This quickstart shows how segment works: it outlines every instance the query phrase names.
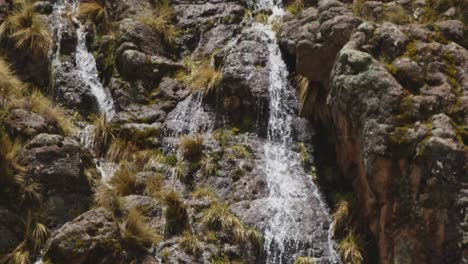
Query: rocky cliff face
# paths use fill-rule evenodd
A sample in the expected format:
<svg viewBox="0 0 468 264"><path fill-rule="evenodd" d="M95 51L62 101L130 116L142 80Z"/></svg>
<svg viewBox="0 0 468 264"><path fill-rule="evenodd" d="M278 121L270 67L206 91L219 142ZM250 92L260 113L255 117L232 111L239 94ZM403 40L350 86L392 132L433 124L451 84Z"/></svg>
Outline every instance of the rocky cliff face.
<svg viewBox="0 0 468 264"><path fill-rule="evenodd" d="M280 33L282 45L287 54L295 59L296 72L311 81L309 90L319 89L328 96L326 102L315 101L328 109L336 135L336 158L342 174L350 180L357 199L360 214L377 240L380 263L457 263L466 257L466 180L467 173L466 116L466 99L468 88L466 80L467 58L465 29L462 22L456 19L456 8L467 8L462 5L444 9L445 13L430 21L423 22L416 16L424 16L418 12L434 12L430 3L385 3L369 1L354 3L354 8L360 8L352 14L350 6L336 1L319 1L317 8L311 8L284 24ZM386 19L386 15L397 20Z"/></svg>
<svg viewBox="0 0 468 264"><path fill-rule="evenodd" d="M332 0L284 2L284 6L267 1L191 1L115 0L83 1L61 0L33 1L0 1L0 101L0 254L4 263L30 263L38 259L58 263L465 263L468 258L467 188L468 59L466 31L466 4L462 1L344 1Z"/></svg>

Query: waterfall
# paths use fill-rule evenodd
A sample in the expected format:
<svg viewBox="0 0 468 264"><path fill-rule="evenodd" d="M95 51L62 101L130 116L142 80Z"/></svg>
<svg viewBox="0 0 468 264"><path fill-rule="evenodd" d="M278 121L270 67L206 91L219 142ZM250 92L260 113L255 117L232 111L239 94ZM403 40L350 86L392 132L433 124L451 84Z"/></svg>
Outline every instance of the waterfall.
<svg viewBox="0 0 468 264"><path fill-rule="evenodd" d="M54 5L53 12L51 15L51 27L56 36L58 48L50 56L52 63L52 71L55 73L62 71L66 66L70 67L70 62L66 60L61 60L61 43L66 25L70 23L76 24L77 45L74 53L75 65L72 66L71 74L82 84L87 86L96 99L100 114L105 116L106 120L111 120L115 113L114 106L114 102L109 92L104 87L100 81L95 59L91 52L89 52L86 43L86 28L76 19L72 16L78 13L79 1L75 0L58 0ZM95 160L97 170L100 172L104 181L108 180L116 169L116 165L105 161L104 159ZM83 145L89 149L92 143L92 135L94 131L94 126L89 124L79 131L79 136Z"/></svg>
<svg viewBox="0 0 468 264"><path fill-rule="evenodd" d="M270 68L269 79L270 109L268 127L268 139L264 146L265 159L264 166L269 193L267 198L270 215L264 231L266 259L266 264L275 264L292 263L295 257L302 256L315 256L312 247L316 239L321 239L313 234L305 234L304 225L307 219L314 219L317 214L324 218L322 228L328 228L328 234L326 243L321 250L329 252L322 252L320 258L327 263L339 263L340 259L334 249L334 242L331 235L331 217L317 187L312 181L311 176L306 173L300 161L299 154L291 150L290 146L295 143L291 135L291 122L294 116L294 111L288 106L289 98L296 98L294 91L289 85L287 80L288 72L286 65L282 58L275 34L270 25L255 23L254 27L262 31L267 39L269 54L269 60L268 64ZM274 6L272 1L265 1L259 5L273 8L273 13L269 19L270 24L281 17L284 12L281 8ZM300 243L304 237L311 242L306 245ZM314 212L306 213L307 210L314 210Z"/></svg>
<svg viewBox="0 0 468 264"><path fill-rule="evenodd" d="M89 87L91 92L95 97L98 103L99 110L101 114L105 114L108 119L111 119L114 114L114 103L108 91L104 88L99 79L95 58L88 50L86 44L86 37L87 33L84 25L70 16L77 13L79 5L76 0L59 0L54 5L53 12L50 19L55 23L51 23L52 30L56 34L58 46L56 52L51 55L53 72L58 72L64 68L64 64L69 63L61 60L60 56L61 42L65 25L72 22L66 20L70 19L79 26L76 33L77 35L77 45L75 53L75 59L76 65L74 68L73 74L85 85Z"/></svg>

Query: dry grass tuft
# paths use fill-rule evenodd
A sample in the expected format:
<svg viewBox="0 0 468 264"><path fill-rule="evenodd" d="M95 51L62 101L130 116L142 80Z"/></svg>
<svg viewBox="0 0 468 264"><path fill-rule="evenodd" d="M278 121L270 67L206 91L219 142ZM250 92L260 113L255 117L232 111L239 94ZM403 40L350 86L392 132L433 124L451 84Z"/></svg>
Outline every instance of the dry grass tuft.
<svg viewBox="0 0 468 264"><path fill-rule="evenodd" d="M199 159L201 155L203 150L203 137L199 135L187 135L189 136L184 136L180 138L178 145L178 148L183 157L187 160L194 160Z"/></svg>
<svg viewBox="0 0 468 264"><path fill-rule="evenodd" d="M175 42L179 34L179 31L173 23L174 15L174 11L167 0L162 0L157 3L155 10L150 11L146 11L141 14L138 19L139 22L151 28L163 36L163 37L166 42L171 44Z"/></svg>
<svg viewBox="0 0 468 264"><path fill-rule="evenodd" d="M166 226L165 230L167 234L172 235L181 233L188 225L188 216L187 207L184 202L182 198L178 193L174 191L170 191L162 195L162 200L166 208L164 214L166 222Z"/></svg>
<svg viewBox="0 0 468 264"><path fill-rule="evenodd" d="M149 248L151 245L159 242L161 238L155 228L151 227L147 220L135 207L129 210L127 218L125 224L122 236L125 243L131 247L136 248Z"/></svg>
<svg viewBox="0 0 468 264"><path fill-rule="evenodd" d="M201 91L205 95L215 92L219 86L220 81L222 77L222 67L215 68L211 63L212 59L210 58L205 58L199 61L195 61L191 58L186 58L184 62L185 66L185 70L179 72L176 77L178 80L192 87L193 91Z"/></svg>
<svg viewBox="0 0 468 264"><path fill-rule="evenodd" d="M105 7L98 2L94 0L91 0L87 2L81 2L79 6L79 10L78 12L80 16L85 16L92 20L95 24L99 24L104 26L107 27L109 26L109 22L107 11Z"/></svg>
<svg viewBox="0 0 468 264"><path fill-rule="evenodd" d="M315 264L316 262L313 258L309 257L297 257L294 262L294 264Z"/></svg>
<svg viewBox="0 0 468 264"><path fill-rule="evenodd" d="M183 236L179 239L179 244L182 249L186 252L194 256L198 256L202 253L203 249L203 245L198 237L199 236L194 235L189 232L184 232Z"/></svg>
<svg viewBox="0 0 468 264"><path fill-rule="evenodd" d="M364 263L363 251L362 250L363 241L360 235L356 235L354 231L350 231L347 236L342 239L339 244L339 251L342 259L344 263L356 264L360 264Z"/></svg>
<svg viewBox="0 0 468 264"><path fill-rule="evenodd" d="M136 175L138 171L133 164L127 162L123 162L110 180L110 183L113 188L114 192L119 196L125 196L130 195L136 193L137 189L137 180Z"/></svg>
<svg viewBox="0 0 468 264"><path fill-rule="evenodd" d="M287 4L286 10L292 14L295 15L299 14L304 8L304 0L293 0L288 6Z"/></svg>
<svg viewBox="0 0 468 264"><path fill-rule="evenodd" d="M35 57L46 57L49 51L50 46L52 42L52 38L47 25L39 14L35 13L32 6L32 1L27 1L26 4L17 5L13 12L10 14L0 26L0 38L12 40L16 48L30 51Z"/></svg>

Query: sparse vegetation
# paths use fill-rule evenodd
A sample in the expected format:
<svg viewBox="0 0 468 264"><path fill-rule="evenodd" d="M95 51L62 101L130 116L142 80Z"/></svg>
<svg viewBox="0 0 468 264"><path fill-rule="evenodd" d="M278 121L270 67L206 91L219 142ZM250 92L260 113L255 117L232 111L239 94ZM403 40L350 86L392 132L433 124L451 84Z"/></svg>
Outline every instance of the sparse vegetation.
<svg viewBox="0 0 468 264"><path fill-rule="evenodd" d="M219 198L218 194L216 192L213 188L205 186L206 187L201 187L199 186L195 188L195 189L191 194L192 197L197 198L206 198L211 201L217 201Z"/></svg>
<svg viewBox="0 0 468 264"><path fill-rule="evenodd" d="M113 140L114 136L113 128L106 118L108 117L104 114L99 116L93 116L92 119L94 128L92 132L91 141L90 139L91 148L97 156L101 156L106 153Z"/></svg>
<svg viewBox="0 0 468 264"><path fill-rule="evenodd" d="M179 31L173 23L174 13L172 8L167 0L162 0L157 2L156 5L155 10L147 11L141 13L138 19L140 23L141 23L151 28L163 36L164 40L168 43L174 43L179 34Z"/></svg>
<svg viewBox="0 0 468 264"><path fill-rule="evenodd" d="M216 91L219 86L220 81L222 76L222 67L217 67L213 66L212 62L212 58L204 58L198 61L193 60L193 58L187 58L184 60L185 70L179 72L176 77L178 80L192 87L193 91L201 91L205 95L209 94Z"/></svg>
<svg viewBox="0 0 468 264"><path fill-rule="evenodd" d="M294 264L315 264L316 262L313 258L309 257L297 257L294 262Z"/></svg>
<svg viewBox="0 0 468 264"><path fill-rule="evenodd" d="M286 10L292 14L295 15L299 14L304 8L304 0L294 0L289 4L287 5Z"/></svg>
<svg viewBox="0 0 468 264"><path fill-rule="evenodd" d="M6 39L11 40L16 48L29 51L31 52L33 56L39 57L43 57L47 56L52 40L52 38L46 23L43 20L33 9L32 5L33 1L25 1L24 3L15 5L13 12L10 14L0 26L0 39Z"/></svg>
<svg viewBox="0 0 468 264"><path fill-rule="evenodd" d="M195 160L199 158L201 156L203 148L203 137L200 135L188 135L190 136L185 136L181 137L178 144L178 148L184 159L189 160Z"/></svg>
<svg viewBox="0 0 468 264"><path fill-rule="evenodd" d="M338 195L336 199L334 212L332 216L333 220L334 230L335 235L343 230L347 227L348 227L351 221L352 205L353 203L352 198L353 197L349 194L345 195Z"/></svg>
<svg viewBox="0 0 468 264"><path fill-rule="evenodd" d="M203 245L198 237L199 236L194 235L189 232L184 232L183 236L179 239L179 244L182 249L188 253L192 255L197 256L201 254L203 249Z"/></svg>
<svg viewBox="0 0 468 264"><path fill-rule="evenodd" d="M80 16L84 16L88 18L92 21L97 25L101 25L106 28L109 26L109 21L108 14L106 9L102 4L95 0L89 0L86 2L81 2L79 6L79 10L78 12Z"/></svg>
<svg viewBox="0 0 468 264"><path fill-rule="evenodd" d="M135 207L129 210L122 235L124 242L129 246L133 248L147 248L156 243L160 242L160 237L157 231L149 224L145 218Z"/></svg>
<svg viewBox="0 0 468 264"><path fill-rule="evenodd" d="M362 250L362 246L363 242L361 236L354 233L354 231L350 231L339 243L339 250L343 263L358 264L364 263L364 259Z"/></svg>
<svg viewBox="0 0 468 264"><path fill-rule="evenodd" d="M137 179L136 174L138 171L133 164L127 162L123 162L110 180L110 184L112 185L114 191L120 196L125 196L130 195L135 193L137 188L136 183Z"/></svg>
<svg viewBox="0 0 468 264"><path fill-rule="evenodd" d="M166 221L165 233L169 235L179 234L187 227L188 223L188 216L187 207L184 202L182 198L178 193L174 191L170 191L162 195L162 200L165 206L164 214Z"/></svg>

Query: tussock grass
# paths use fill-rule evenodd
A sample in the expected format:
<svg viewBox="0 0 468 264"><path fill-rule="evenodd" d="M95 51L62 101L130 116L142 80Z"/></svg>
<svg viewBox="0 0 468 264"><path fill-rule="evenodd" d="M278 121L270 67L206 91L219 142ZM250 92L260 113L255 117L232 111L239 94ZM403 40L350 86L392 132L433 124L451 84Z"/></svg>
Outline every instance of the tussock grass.
<svg viewBox="0 0 468 264"><path fill-rule="evenodd" d="M156 199L162 199L161 195L162 189L164 185L164 176L160 174L151 177L147 180L144 192L145 195L152 197Z"/></svg>
<svg viewBox="0 0 468 264"><path fill-rule="evenodd" d="M201 91L205 95L215 92L219 86L222 76L222 67L215 68L212 63L212 56L207 58L196 61L192 58L187 58L184 60L185 70L180 71L177 75L176 79L192 87L193 91Z"/></svg>
<svg viewBox="0 0 468 264"><path fill-rule="evenodd" d="M15 5L14 11L10 14L0 26L0 39L7 39L13 41L16 48L30 51L35 57L46 57L49 51L50 46L52 42L52 38L47 25L40 15L34 12L32 5L33 1L27 1L27 3Z"/></svg>
<svg viewBox="0 0 468 264"><path fill-rule="evenodd" d="M171 44L175 42L179 34L179 31L173 22L174 16L174 11L170 5L168 0L163 0L157 2L155 10L147 11L144 12L139 15L138 20L141 23L151 28L155 31L162 35L166 42Z"/></svg>
<svg viewBox="0 0 468 264"><path fill-rule="evenodd" d="M175 179L182 180L184 180L187 176L189 172L189 165L187 162L183 161L178 161L176 164L175 168L174 166L174 173Z"/></svg>
<svg viewBox="0 0 468 264"><path fill-rule="evenodd" d="M14 105L18 104L18 100L24 96L25 88L24 83L19 80L11 70L9 65L4 59L0 57L0 107L5 108L6 110L10 109Z"/></svg>
<svg viewBox="0 0 468 264"><path fill-rule="evenodd" d="M120 198L116 192L111 188L104 184L100 184L97 189L97 190L94 195L94 201L96 205L104 207L109 210L115 215L119 215L121 212L122 204Z"/></svg>
<svg viewBox="0 0 468 264"><path fill-rule="evenodd" d="M106 9L102 4L97 1L93 0L89 0L89 1L80 3L78 12L80 16L84 16L90 19L94 23L98 25L101 25L108 29L109 25L109 21L108 14Z"/></svg>
<svg viewBox="0 0 468 264"><path fill-rule="evenodd" d="M111 143L106 154L106 160L110 162L119 162L126 159L130 157L135 153L137 152L138 148L135 144L127 140L120 138L116 137L112 137Z"/></svg>
<svg viewBox="0 0 468 264"><path fill-rule="evenodd" d="M255 229L248 229L242 226L238 226L240 227L235 227L232 232L233 232L234 238L235 240L238 245L244 246L249 243L256 249L259 250L263 248L263 238L262 233Z"/></svg>
<svg viewBox="0 0 468 264"><path fill-rule="evenodd" d="M313 258L309 257L297 257L294 262L294 264L315 264L316 262Z"/></svg>
<svg viewBox="0 0 468 264"><path fill-rule="evenodd" d="M299 14L304 8L304 0L294 0L289 4L287 5L286 10L292 14L295 15Z"/></svg>
<svg viewBox="0 0 468 264"><path fill-rule="evenodd" d="M362 248L363 242L361 236L356 235L354 231L350 231L339 243L339 252L344 263L356 264L360 264L364 263L364 258Z"/></svg>
<svg viewBox="0 0 468 264"><path fill-rule="evenodd" d="M233 230L234 228L242 226L242 224L238 218L231 212L229 204L225 203L217 202L213 202L210 207L203 210L202 212L201 223L205 225L211 229L217 231L221 231L228 232Z"/></svg>
<svg viewBox="0 0 468 264"><path fill-rule="evenodd" d="M203 148L203 140L202 136L198 135L187 135L189 136L184 136L180 138L178 145L178 148L183 157L187 160L193 160L197 159L201 156Z"/></svg>
<svg viewBox="0 0 468 264"><path fill-rule="evenodd" d="M171 235L178 234L182 232L186 228L188 224L188 214L187 207L182 198L178 193L174 191L169 191L171 192L164 193L162 197L162 201L165 206L165 210L164 214L166 222L165 230L166 234Z"/></svg>
<svg viewBox="0 0 468 264"><path fill-rule="evenodd" d="M24 181L21 173L25 172L25 168L18 163L18 158L22 145L21 141L17 139L12 141L8 135L5 134L0 137L0 181L1 185L0 186L15 185L15 186L23 184Z"/></svg>
<svg viewBox="0 0 468 264"><path fill-rule="evenodd" d="M218 201L212 201L211 206L201 211L200 223L206 227L210 230L218 232L222 232L231 235L236 243L242 247L244 247L250 243L254 249L260 250L263 246L263 236L258 230L246 228L240 220L231 212L230 207L227 203L222 203Z"/></svg>
<svg viewBox="0 0 468 264"><path fill-rule="evenodd" d="M194 235L189 232L184 232L182 237L179 240L179 246L186 252L194 256L198 256L202 253L203 249L203 245L198 237L199 236Z"/></svg>
<svg viewBox="0 0 468 264"><path fill-rule="evenodd" d="M20 219L21 229L23 236L23 241L11 252L3 256L0 260L1 264L30 264L30 250L38 251L41 247L42 248L49 235L49 231L47 227L43 224L38 221L39 216L35 214L30 210L28 210L25 216Z"/></svg>
<svg viewBox="0 0 468 264"><path fill-rule="evenodd" d="M159 242L161 238L158 233L156 229L151 226L147 221L147 219L135 208L131 208L128 213L122 234L123 241L129 246L133 248L147 248L154 244Z"/></svg>
<svg viewBox="0 0 468 264"><path fill-rule="evenodd" d="M94 128L91 140L91 148L97 156L101 156L105 154L112 142L115 136L113 127L111 125L108 121L105 114L98 116L93 116L91 117Z"/></svg>
<svg viewBox="0 0 468 264"><path fill-rule="evenodd" d="M42 196L41 191L42 187L39 183L33 182L29 183L23 183L19 186L21 186L20 191L20 196L21 204L26 204L31 206L35 205L39 205L42 200Z"/></svg>
<svg viewBox="0 0 468 264"><path fill-rule="evenodd" d="M200 199L201 198L206 198L211 201L215 201L219 200L219 196L213 188L207 186L201 187L202 186L197 186L193 192L191 193L191 197Z"/></svg>
<svg viewBox="0 0 468 264"><path fill-rule="evenodd" d="M218 165L216 161L213 158L209 157L205 157L201 162L201 173L203 176L204 177L215 176L217 173L218 169Z"/></svg>
<svg viewBox="0 0 468 264"><path fill-rule="evenodd" d="M339 195L336 200L336 206L334 212L332 216L333 220L334 230L335 235L345 229L350 223L352 219L352 207L353 203L352 196L350 195Z"/></svg>
<svg viewBox="0 0 468 264"><path fill-rule="evenodd" d="M119 196L125 196L130 195L136 193L137 189L137 180L136 175L138 171L133 164L127 162L123 162L118 170L114 174L114 176L110 179L110 183L113 188L114 192Z"/></svg>

